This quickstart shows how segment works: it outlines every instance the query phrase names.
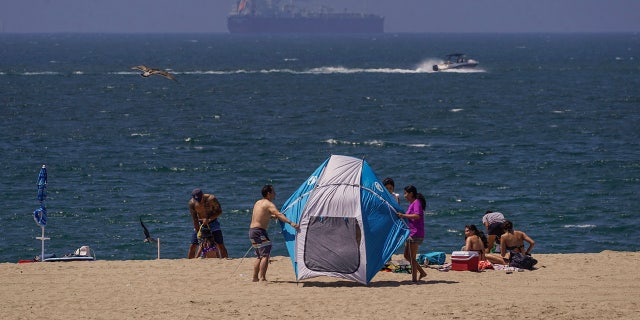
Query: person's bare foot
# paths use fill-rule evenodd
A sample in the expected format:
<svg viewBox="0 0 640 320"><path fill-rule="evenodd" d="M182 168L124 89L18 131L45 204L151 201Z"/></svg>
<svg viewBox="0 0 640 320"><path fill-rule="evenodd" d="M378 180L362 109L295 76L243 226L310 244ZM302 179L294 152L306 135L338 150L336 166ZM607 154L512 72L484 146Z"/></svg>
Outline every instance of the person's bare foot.
<svg viewBox="0 0 640 320"><path fill-rule="evenodd" d="M418 279L418 281L422 279L427 276L427 273L423 273L422 275L421 273Z"/></svg>
<svg viewBox="0 0 640 320"><path fill-rule="evenodd" d="M259 282L259 279L256 277L254 277L252 281L253 282Z"/></svg>

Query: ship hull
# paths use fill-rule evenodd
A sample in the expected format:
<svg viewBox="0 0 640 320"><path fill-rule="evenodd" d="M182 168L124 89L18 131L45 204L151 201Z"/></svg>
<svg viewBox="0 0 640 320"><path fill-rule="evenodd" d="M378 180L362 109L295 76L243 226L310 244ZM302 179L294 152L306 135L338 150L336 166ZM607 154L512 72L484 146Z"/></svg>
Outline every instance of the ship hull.
<svg viewBox="0 0 640 320"><path fill-rule="evenodd" d="M255 15L230 15L227 20L227 26L230 33L248 34L257 33L384 33L384 18L376 15L363 15L344 17L339 15L308 17L267 17Z"/></svg>

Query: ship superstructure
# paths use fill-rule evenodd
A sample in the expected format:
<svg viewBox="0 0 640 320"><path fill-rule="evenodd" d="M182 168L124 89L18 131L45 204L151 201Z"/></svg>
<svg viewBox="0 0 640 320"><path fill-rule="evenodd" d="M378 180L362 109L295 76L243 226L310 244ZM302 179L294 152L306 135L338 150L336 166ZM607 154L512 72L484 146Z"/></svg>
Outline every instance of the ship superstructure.
<svg viewBox="0 0 640 320"><path fill-rule="evenodd" d="M324 7L313 9L298 7L293 5L293 1L268 0L239 0L227 19L227 26L230 33L384 33L384 17L373 14L348 12L336 13L330 8Z"/></svg>

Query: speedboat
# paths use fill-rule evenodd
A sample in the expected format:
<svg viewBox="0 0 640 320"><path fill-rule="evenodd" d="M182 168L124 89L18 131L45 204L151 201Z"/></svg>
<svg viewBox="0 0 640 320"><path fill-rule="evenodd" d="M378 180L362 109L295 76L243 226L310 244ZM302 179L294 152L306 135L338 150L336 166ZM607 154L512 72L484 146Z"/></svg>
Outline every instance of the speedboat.
<svg viewBox="0 0 640 320"><path fill-rule="evenodd" d="M454 54L449 54L445 56L444 62L439 64L433 65L433 71L440 71L452 69L458 69L473 68L478 65L478 61L471 59L467 59L463 53L452 53Z"/></svg>

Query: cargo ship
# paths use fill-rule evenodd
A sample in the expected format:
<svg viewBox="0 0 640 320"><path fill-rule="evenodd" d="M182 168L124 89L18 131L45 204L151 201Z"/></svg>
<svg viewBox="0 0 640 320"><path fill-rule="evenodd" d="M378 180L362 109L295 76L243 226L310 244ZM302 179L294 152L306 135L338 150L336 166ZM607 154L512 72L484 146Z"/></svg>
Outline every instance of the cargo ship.
<svg viewBox="0 0 640 320"><path fill-rule="evenodd" d="M250 34L259 33L384 33L384 17L373 14L345 12L336 13L331 9L324 7L317 9L300 8L293 5L291 0L284 1L276 0L239 0L227 18L227 27L230 33Z"/></svg>

